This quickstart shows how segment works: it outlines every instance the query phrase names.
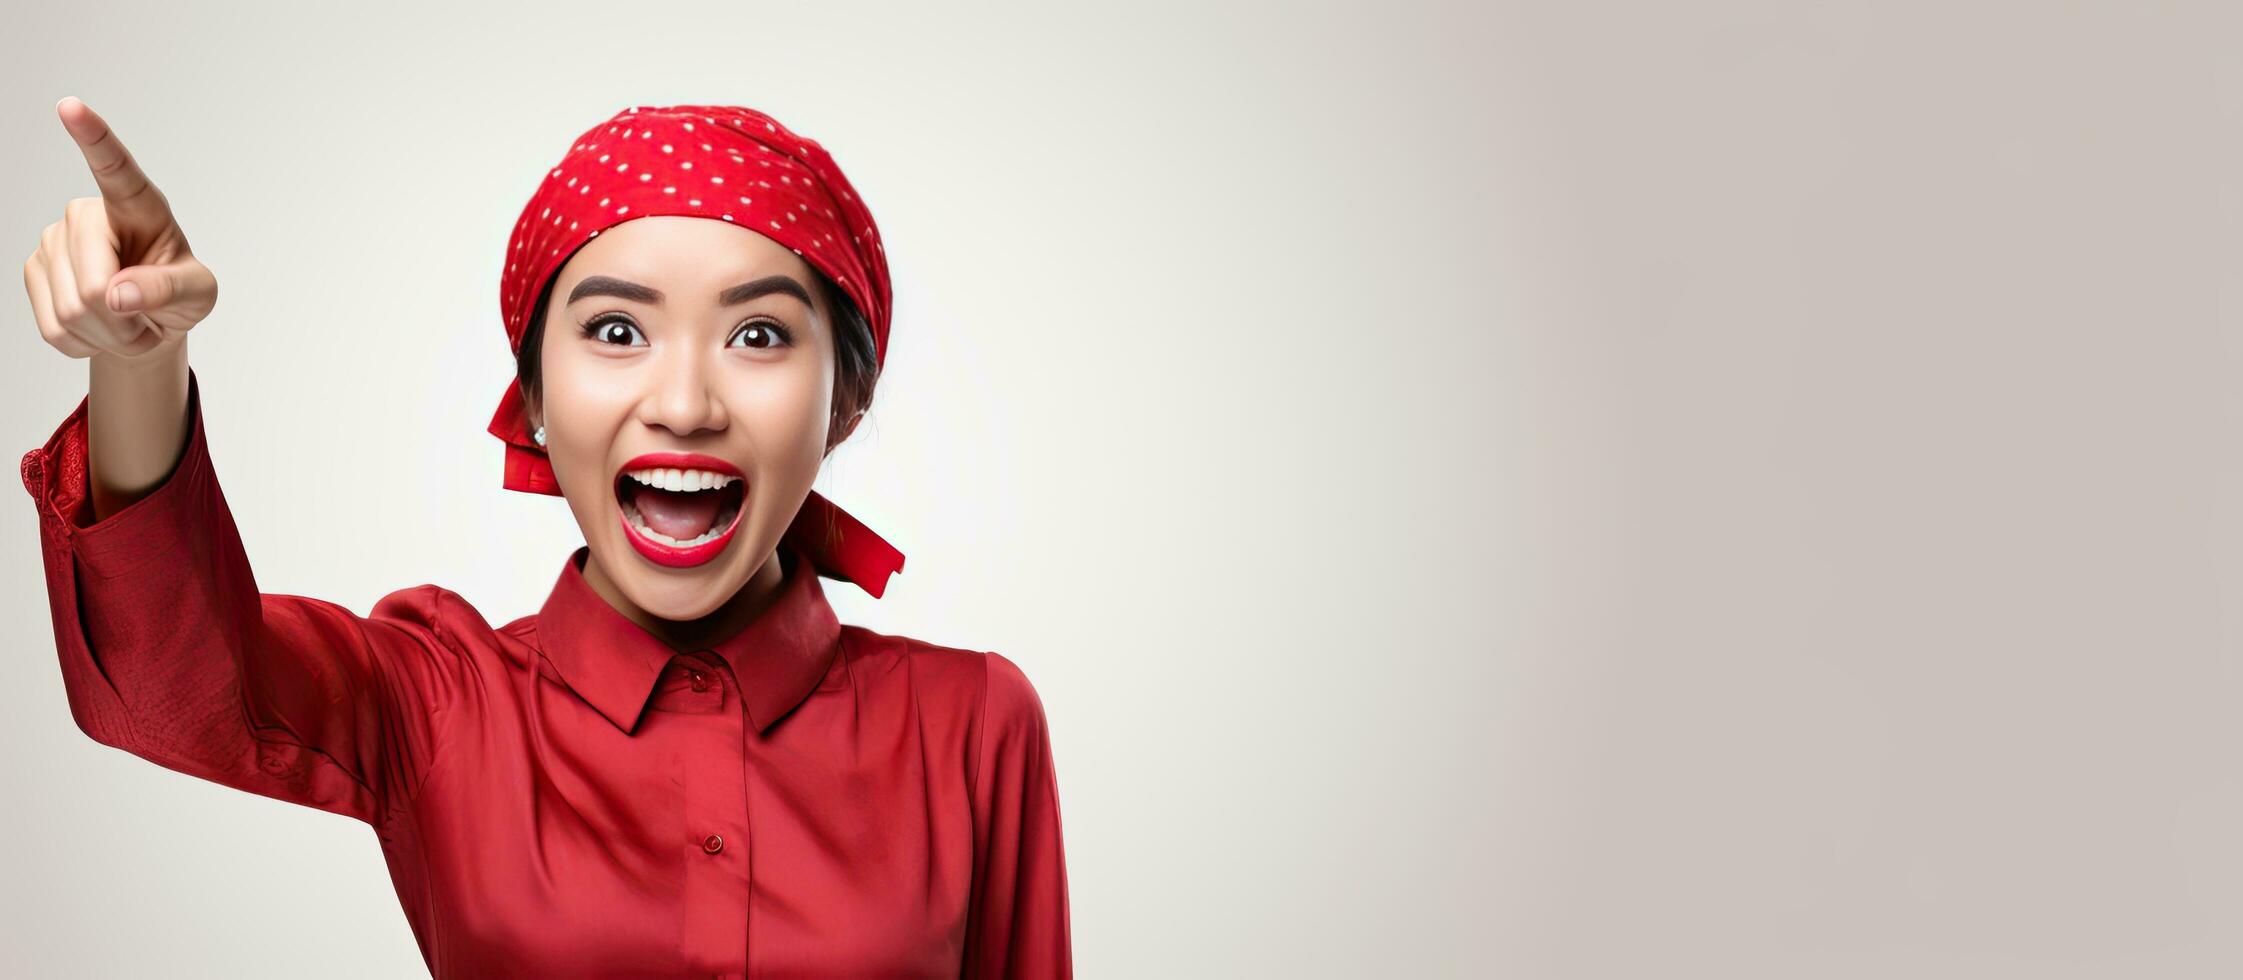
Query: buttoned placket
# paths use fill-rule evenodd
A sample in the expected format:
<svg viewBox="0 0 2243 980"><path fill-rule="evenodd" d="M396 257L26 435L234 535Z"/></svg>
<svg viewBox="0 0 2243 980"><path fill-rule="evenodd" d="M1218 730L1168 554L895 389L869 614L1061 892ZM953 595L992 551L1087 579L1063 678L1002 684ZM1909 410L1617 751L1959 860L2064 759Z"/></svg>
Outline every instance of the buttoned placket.
<svg viewBox="0 0 2243 980"><path fill-rule="evenodd" d="M744 976L747 969L751 856L748 828L746 769L748 721L736 680L719 655L709 650L679 657L675 680L660 686L657 709L680 712L691 733L681 747L679 782L684 794L683 840L677 843L685 852L681 949L691 970L705 976Z"/></svg>

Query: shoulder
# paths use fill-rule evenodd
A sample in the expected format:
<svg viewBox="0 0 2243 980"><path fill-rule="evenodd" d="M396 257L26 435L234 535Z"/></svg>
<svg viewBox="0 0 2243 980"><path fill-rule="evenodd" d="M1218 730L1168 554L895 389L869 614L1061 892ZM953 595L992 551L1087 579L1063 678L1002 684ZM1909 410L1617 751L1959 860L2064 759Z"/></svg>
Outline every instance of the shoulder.
<svg viewBox="0 0 2243 980"><path fill-rule="evenodd" d="M376 602L370 611L369 619L401 627L413 632L431 635L456 648L476 645L477 640L495 637L496 633L486 619L474 605L454 591L434 584L421 584L391 591Z"/></svg>
<svg viewBox="0 0 2243 980"><path fill-rule="evenodd" d="M840 633L840 650L855 681L877 683L893 680L908 684L920 700L969 701L978 696L983 653L966 648L946 645L919 638L878 632L859 626L843 624Z"/></svg>
<svg viewBox="0 0 2243 980"><path fill-rule="evenodd" d="M1043 703L1040 696L1022 668L1012 660L997 652L991 651L984 654L984 714L993 727L1015 729L1041 729L1045 724Z"/></svg>
<svg viewBox="0 0 2243 980"><path fill-rule="evenodd" d="M896 677L908 682L921 705L945 704L978 728L1042 727L1043 717L1042 701L1023 669L1015 661L997 652L945 645L913 637L881 633L858 626L842 626L842 647L853 675L860 682Z"/></svg>

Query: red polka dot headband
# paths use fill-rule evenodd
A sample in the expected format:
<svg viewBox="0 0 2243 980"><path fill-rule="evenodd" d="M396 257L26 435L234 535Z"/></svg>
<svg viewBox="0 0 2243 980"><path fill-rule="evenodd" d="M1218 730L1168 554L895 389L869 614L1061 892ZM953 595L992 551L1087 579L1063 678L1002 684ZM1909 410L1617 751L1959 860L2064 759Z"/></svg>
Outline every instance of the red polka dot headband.
<svg viewBox="0 0 2243 980"><path fill-rule="evenodd" d="M891 312L891 283L878 231L864 203L825 149L760 112L739 106L683 105L627 108L580 136L525 206L511 237L499 298L510 345L518 355L539 292L577 249L616 223L653 215L695 216L739 224L786 246L829 278L855 302L871 325L877 361L884 363ZM877 597L904 562L901 552L813 490L785 534L828 577L852 582ZM509 490L557 495L561 492L546 453L532 438L518 380L511 381L487 430L505 442L503 485Z"/></svg>

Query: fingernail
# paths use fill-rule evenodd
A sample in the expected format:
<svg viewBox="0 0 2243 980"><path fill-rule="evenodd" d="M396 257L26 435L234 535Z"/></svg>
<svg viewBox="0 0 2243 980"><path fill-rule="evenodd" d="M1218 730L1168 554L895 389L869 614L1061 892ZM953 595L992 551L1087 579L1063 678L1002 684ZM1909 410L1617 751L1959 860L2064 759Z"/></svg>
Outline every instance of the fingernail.
<svg viewBox="0 0 2243 980"><path fill-rule="evenodd" d="M113 288L110 304L114 310L121 312L131 312L139 310L142 301L141 289L134 282L125 282Z"/></svg>

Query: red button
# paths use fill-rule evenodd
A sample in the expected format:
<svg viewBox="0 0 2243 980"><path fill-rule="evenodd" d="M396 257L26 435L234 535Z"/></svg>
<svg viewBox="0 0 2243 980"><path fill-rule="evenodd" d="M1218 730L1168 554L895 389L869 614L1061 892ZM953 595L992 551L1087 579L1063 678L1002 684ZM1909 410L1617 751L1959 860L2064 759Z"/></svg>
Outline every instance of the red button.
<svg viewBox="0 0 2243 980"><path fill-rule="evenodd" d="M694 691L706 691L708 688L708 678L706 674L700 671L694 671L690 674L692 681L692 686Z"/></svg>
<svg viewBox="0 0 2243 980"><path fill-rule="evenodd" d="M705 852L711 854L719 853L723 846L723 841L720 835L710 834L703 840L702 845Z"/></svg>

